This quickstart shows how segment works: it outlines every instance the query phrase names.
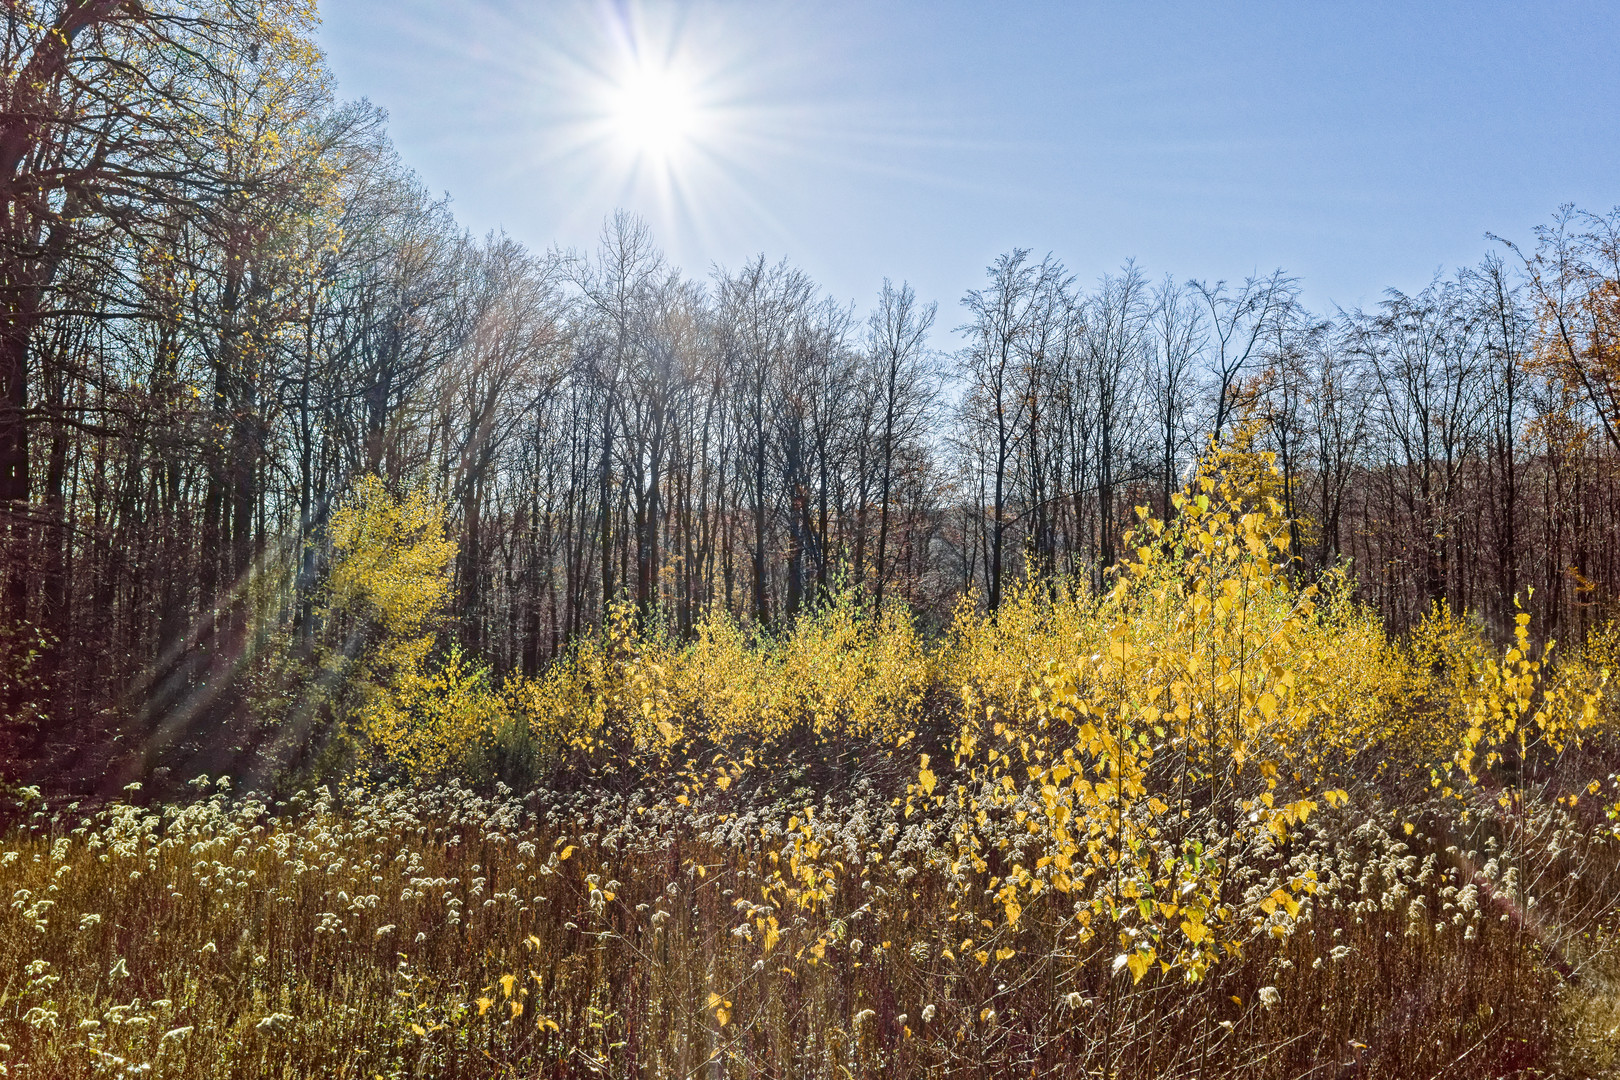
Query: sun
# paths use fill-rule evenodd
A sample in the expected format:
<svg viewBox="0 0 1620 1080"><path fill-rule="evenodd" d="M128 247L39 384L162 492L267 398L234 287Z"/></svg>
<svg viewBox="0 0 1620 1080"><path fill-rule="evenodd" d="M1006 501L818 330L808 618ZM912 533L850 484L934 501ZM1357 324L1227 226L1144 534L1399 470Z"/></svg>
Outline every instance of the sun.
<svg viewBox="0 0 1620 1080"><path fill-rule="evenodd" d="M611 118L617 136L627 149L635 154L666 161L691 143L700 133L702 114L691 80L672 69L637 65L628 69L620 78L612 93Z"/></svg>

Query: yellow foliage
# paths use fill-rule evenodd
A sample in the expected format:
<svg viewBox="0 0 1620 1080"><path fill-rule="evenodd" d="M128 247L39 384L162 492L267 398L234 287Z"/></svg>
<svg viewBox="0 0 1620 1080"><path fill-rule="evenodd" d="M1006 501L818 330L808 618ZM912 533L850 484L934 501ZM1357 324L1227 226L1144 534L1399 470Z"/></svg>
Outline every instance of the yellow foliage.
<svg viewBox="0 0 1620 1080"><path fill-rule="evenodd" d="M335 559L328 586L330 608L370 625L377 640L369 665L379 674L409 670L423 662L431 648L450 590L449 567L456 554L456 544L445 536L443 505L420 489L398 496L389 492L380 477L362 476L347 500L335 510L328 525Z"/></svg>
<svg viewBox="0 0 1620 1080"><path fill-rule="evenodd" d="M374 744L415 776L427 778L444 775L470 747L489 737L507 717L504 700L491 688L487 668L474 665L459 647L453 646L439 663L397 670L386 690L373 695L361 710L362 725Z"/></svg>
<svg viewBox="0 0 1620 1080"><path fill-rule="evenodd" d="M1092 915L1080 939L1111 923L1135 945L1118 959L1138 982L1156 961L1196 981L1246 929L1223 897L1226 850L1285 837L1318 806L1309 796L1281 802L1272 793L1283 783L1302 791L1322 770L1326 746L1306 737L1313 729L1366 725L1378 707L1360 672L1384 652L1383 634L1334 588L1297 587L1288 574L1289 527L1278 500L1269 494L1274 470L1269 455L1217 448L1174 503L1176 517L1168 523L1142 516L1135 552L1103 597L1015 598L1002 625L987 628L960 614L957 622L966 711L956 744L958 766L969 768L977 813L1019 814L1043 845L1035 871L1015 866L996 893L1010 927L1046 888L1073 898ZM982 869L987 857L982 820L956 829L958 860ZM1044 671L1034 678L1030 668L1044 658ZM1292 900L1281 908L1291 917L1299 910Z"/></svg>
<svg viewBox="0 0 1620 1080"><path fill-rule="evenodd" d="M538 739L554 745L590 750L609 745L664 753L694 741L744 752L757 750L803 731L816 739L902 740L918 720L924 693L934 680L935 660L905 611L892 607L876 615L862 609L852 595L842 594L800 619L779 638L757 633L720 614L702 621L690 642L681 643L660 627L638 628L628 607L616 608L602 637L581 642L569 656L535 680L513 679L505 691L516 713L525 718Z"/></svg>
<svg viewBox="0 0 1620 1080"><path fill-rule="evenodd" d="M501 719L503 704L490 688L487 671L454 647L440 663L429 662L450 590L450 568L457 546L445 536L443 504L418 488L397 496L375 475L358 480L350 497L331 515L330 530L334 559L328 586L329 614L352 622L354 640L365 642L355 659L361 698L357 712L360 730L389 758L420 777L444 774L467 746L484 736Z"/></svg>

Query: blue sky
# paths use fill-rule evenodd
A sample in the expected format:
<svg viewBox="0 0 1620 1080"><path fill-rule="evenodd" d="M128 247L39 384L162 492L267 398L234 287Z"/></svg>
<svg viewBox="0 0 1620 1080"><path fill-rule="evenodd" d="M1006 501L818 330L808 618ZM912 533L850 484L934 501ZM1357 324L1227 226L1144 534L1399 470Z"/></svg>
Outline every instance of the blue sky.
<svg viewBox="0 0 1620 1080"><path fill-rule="evenodd" d="M1437 270L1475 261L1491 246L1486 231L1522 240L1563 201L1606 211L1620 199L1620 3L937 3L755 0L646 4L592 0L326 0L322 38L343 97L366 97L387 109L400 152L432 189L450 192L459 220L477 232L499 227L532 246L588 246L616 206L642 213L673 261L697 275L761 252L801 264L832 294L866 308L884 276L910 280L924 298L940 300L943 327L959 321L957 301L997 253L1018 245L1053 252L1086 281L1133 257L1150 273L1214 279L1281 267L1303 279L1307 302L1320 311L1376 303L1384 287L1420 288ZM667 167L651 167L622 143L605 111L632 51L672 69L697 101L701 127Z"/></svg>

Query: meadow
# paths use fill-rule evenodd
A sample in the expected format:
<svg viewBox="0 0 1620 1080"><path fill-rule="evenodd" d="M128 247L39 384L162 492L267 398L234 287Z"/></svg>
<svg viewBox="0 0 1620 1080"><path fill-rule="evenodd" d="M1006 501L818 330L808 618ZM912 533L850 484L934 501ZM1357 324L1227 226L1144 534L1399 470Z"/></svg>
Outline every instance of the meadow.
<svg viewBox="0 0 1620 1080"><path fill-rule="evenodd" d="M365 486L333 520L335 561L327 596L332 638L366 645L264 664L332 688L325 745L305 771L239 794L231 778L196 777L183 799L134 784L112 802L23 787L8 793L0 870L0 1073L17 1076L1185 1077L1603 1076L1620 1067L1620 741L1608 682L1620 629L1557 646L1536 636L1533 595L1506 629L1439 607L1409 634L1390 635L1341 576L1306 583L1295 570L1267 456L1222 451L1207 459L1165 523L1142 513L1126 562L1101 590L1031 581L990 617L967 600L944 633L925 634L906 610L841 592L775 636L717 617L686 639L629 607L544 674L497 682L475 658L437 645L451 557L431 501Z"/></svg>

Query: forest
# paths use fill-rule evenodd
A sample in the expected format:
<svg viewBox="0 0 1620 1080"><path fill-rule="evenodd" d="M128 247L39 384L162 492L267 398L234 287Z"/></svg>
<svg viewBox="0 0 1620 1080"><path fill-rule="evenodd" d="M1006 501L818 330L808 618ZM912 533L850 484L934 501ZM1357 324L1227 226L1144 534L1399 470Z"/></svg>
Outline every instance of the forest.
<svg viewBox="0 0 1620 1080"><path fill-rule="evenodd" d="M0 1075L705 1076L1601 1076L1620 1066L1620 715L1606 686L1620 632L1620 212L1562 206L1520 239L1482 235L1480 260L1362 310L1310 311L1285 269L1198 281L1134 264L1088 281L1041 248L1008 247L956 298L926 298L887 278L875 297L835 298L786 258L683 271L633 213L608 213L594 250L532 250L502 234L471 235L393 149L382 109L338 97L307 0L28 0L0 17L0 885Z"/></svg>

